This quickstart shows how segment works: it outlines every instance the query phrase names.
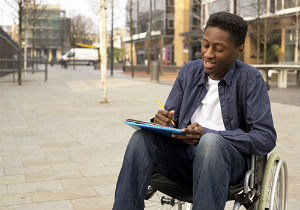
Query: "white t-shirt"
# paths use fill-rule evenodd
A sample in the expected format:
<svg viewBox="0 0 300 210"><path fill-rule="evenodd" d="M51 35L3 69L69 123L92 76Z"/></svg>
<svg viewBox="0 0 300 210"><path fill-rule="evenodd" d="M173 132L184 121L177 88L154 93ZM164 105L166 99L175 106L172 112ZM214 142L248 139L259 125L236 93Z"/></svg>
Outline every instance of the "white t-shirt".
<svg viewBox="0 0 300 210"><path fill-rule="evenodd" d="M219 80L213 80L208 77L208 81L206 85L208 91L202 102L196 110L193 115L191 119L191 123L192 123L196 122L203 127L204 127L218 131L222 131L226 130L224 126L221 110L220 102L219 97L218 86Z"/></svg>

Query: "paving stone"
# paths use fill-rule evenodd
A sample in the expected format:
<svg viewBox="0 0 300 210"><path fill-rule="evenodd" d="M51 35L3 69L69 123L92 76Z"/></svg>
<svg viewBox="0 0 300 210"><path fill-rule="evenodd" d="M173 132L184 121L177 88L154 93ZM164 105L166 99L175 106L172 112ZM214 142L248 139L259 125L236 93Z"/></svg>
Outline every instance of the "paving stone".
<svg viewBox="0 0 300 210"><path fill-rule="evenodd" d="M2 207L0 207L1 210L3 209L4 210L72 210L73 208L72 203L71 205L70 201L56 201L54 202L50 202L34 203L19 205L14 205Z"/></svg>
<svg viewBox="0 0 300 210"><path fill-rule="evenodd" d="M58 181L45 181L43 182L26 183L20 184L13 184L7 185L7 194L15 194L20 193L35 192L42 191L57 190L62 189L62 186L60 182Z"/></svg>
<svg viewBox="0 0 300 210"><path fill-rule="evenodd" d="M66 170L54 171L50 170L46 171L33 173L29 173L25 175L27 182L35 182L53 180L63 180L68 179L81 178L82 176L82 174L77 170L72 170L64 169Z"/></svg>
<svg viewBox="0 0 300 210"><path fill-rule="evenodd" d="M89 188L82 187L80 188L64 189L60 190L42 191L37 192L33 192L31 193L33 201L34 202L44 202L51 201L68 200L72 199L81 198L92 197L97 196L97 194L93 189Z"/></svg>
<svg viewBox="0 0 300 210"><path fill-rule="evenodd" d="M1 195L0 198L0 206L5 206L11 205L24 204L31 203L32 201L31 195L28 193L25 193L21 194L17 194ZM5 208L7 207L3 207Z"/></svg>
<svg viewBox="0 0 300 210"><path fill-rule="evenodd" d="M51 160L67 159L69 158L67 154L64 152L62 148L44 148L40 150L44 151L43 152L46 158L46 159Z"/></svg>
<svg viewBox="0 0 300 210"><path fill-rule="evenodd" d="M7 194L6 187L7 189L6 185L0 185L0 195L2 195ZM1 178L1 177L0 176L0 178Z"/></svg>
<svg viewBox="0 0 300 210"><path fill-rule="evenodd" d="M72 141L68 142L54 143L43 144L40 144L40 147L43 148L49 148L64 147L74 147L74 146L76 147L81 146L81 143L77 141Z"/></svg>
<svg viewBox="0 0 300 210"><path fill-rule="evenodd" d="M21 167L22 165L21 161L4 161L0 162L0 167L3 168L12 168Z"/></svg>
<svg viewBox="0 0 300 210"><path fill-rule="evenodd" d="M99 197L86 198L70 200L73 205L74 209L82 210L87 209L94 209L105 210L112 209L113 202L113 196L97 196Z"/></svg>
<svg viewBox="0 0 300 210"><path fill-rule="evenodd" d="M113 174L118 175L120 170L120 167L92 167L94 168L90 168L80 169L80 170L83 175L84 176L89 177L89 176L106 175Z"/></svg>
<svg viewBox="0 0 300 210"><path fill-rule="evenodd" d="M115 187L116 189L116 184L105 184L107 185L102 185L94 187L93 188L100 196L109 195L114 195Z"/></svg>
<svg viewBox="0 0 300 210"><path fill-rule="evenodd" d="M13 168L9 168L5 169L5 175L15 175L26 174L30 173L39 172L52 169L52 167L48 165L42 165L40 166L23 167Z"/></svg>
<svg viewBox="0 0 300 210"><path fill-rule="evenodd" d="M71 163L73 162L69 159L62 159L60 160L34 160L28 161L30 160L24 161L22 161L22 165L25 167L40 166L44 165L57 164L62 164Z"/></svg>
<svg viewBox="0 0 300 210"><path fill-rule="evenodd" d="M61 180L61 182L64 188L68 189L72 188L89 187L99 186L107 184L112 184L116 182L117 178L117 176L115 175L99 175L101 176L87 177L86 177L74 179Z"/></svg>
<svg viewBox="0 0 300 210"><path fill-rule="evenodd" d="M26 182L25 177L24 175L16 175L6 176L7 175L0 177L0 185L7 184L13 184L24 183Z"/></svg>

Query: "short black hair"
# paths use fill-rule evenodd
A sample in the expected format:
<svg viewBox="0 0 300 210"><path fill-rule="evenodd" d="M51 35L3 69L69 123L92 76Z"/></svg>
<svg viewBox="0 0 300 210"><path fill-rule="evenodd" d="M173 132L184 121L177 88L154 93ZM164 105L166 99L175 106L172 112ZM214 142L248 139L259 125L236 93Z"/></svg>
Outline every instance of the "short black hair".
<svg viewBox="0 0 300 210"><path fill-rule="evenodd" d="M208 20L206 25L205 30L209 27L217 27L225 31L229 32L233 39L234 44L237 46L244 44L246 35L247 33L248 25L246 21L241 17L237 15L231 13L225 12L216 12L218 13L211 14Z"/></svg>

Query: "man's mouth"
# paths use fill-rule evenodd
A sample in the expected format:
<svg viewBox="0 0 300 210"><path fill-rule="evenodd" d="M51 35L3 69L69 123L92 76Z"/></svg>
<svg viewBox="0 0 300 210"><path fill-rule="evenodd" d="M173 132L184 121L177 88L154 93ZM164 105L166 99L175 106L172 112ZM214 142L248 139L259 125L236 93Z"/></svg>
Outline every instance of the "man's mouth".
<svg viewBox="0 0 300 210"><path fill-rule="evenodd" d="M214 67L215 65L215 63L210 61L205 61L204 59L203 63L204 67L205 68L209 69Z"/></svg>

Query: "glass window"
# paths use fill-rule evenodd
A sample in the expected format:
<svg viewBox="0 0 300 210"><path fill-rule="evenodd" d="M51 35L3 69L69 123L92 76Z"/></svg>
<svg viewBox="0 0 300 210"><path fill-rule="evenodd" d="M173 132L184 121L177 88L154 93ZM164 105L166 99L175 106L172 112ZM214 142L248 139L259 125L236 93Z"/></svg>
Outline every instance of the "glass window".
<svg viewBox="0 0 300 210"><path fill-rule="evenodd" d="M277 0L277 10L282 10L282 0Z"/></svg>
<svg viewBox="0 0 300 210"><path fill-rule="evenodd" d="M174 0L167 0L168 5L166 6L174 6Z"/></svg>
<svg viewBox="0 0 300 210"><path fill-rule="evenodd" d="M285 61L294 61L295 53L295 41L296 43L295 36L295 29L286 29L285 32Z"/></svg>
<svg viewBox="0 0 300 210"><path fill-rule="evenodd" d="M238 7L239 15L243 16L241 17L256 16L257 14L257 1L251 0L248 0L244 1L239 1ZM261 6L260 8L261 14L263 9L262 7L263 5L261 1Z"/></svg>
<svg viewBox="0 0 300 210"><path fill-rule="evenodd" d="M271 0L270 3L270 11L271 13L275 13L275 0Z"/></svg>
<svg viewBox="0 0 300 210"><path fill-rule="evenodd" d="M295 7L295 1L293 0L284 0L284 8L286 9Z"/></svg>
<svg viewBox="0 0 300 210"><path fill-rule="evenodd" d="M169 20L168 23L168 28L174 28L174 20Z"/></svg>

